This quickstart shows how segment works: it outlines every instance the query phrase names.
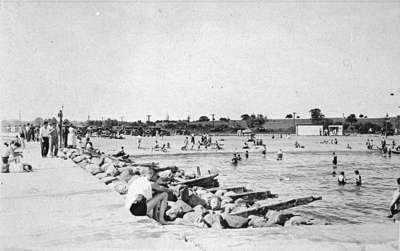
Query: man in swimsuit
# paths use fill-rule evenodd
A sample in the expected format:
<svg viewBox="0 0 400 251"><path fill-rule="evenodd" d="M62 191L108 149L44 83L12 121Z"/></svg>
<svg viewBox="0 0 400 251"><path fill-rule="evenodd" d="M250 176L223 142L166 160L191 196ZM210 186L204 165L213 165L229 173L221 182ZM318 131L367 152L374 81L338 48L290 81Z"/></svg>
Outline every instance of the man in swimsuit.
<svg viewBox="0 0 400 251"><path fill-rule="evenodd" d="M361 175L360 175L358 170L355 170L355 174L356 176L355 180L356 182L356 186L361 186L362 184Z"/></svg>
<svg viewBox="0 0 400 251"><path fill-rule="evenodd" d="M134 180L130 185L128 189L125 206L130 211L132 215L139 216L145 216L149 214L159 203L161 203L158 217L158 221L164 225L169 223L165 221L164 216L167 206L167 202L169 189L161 186L154 182L157 174L152 168L149 167L143 170L142 176ZM153 197L153 191L156 192Z"/></svg>

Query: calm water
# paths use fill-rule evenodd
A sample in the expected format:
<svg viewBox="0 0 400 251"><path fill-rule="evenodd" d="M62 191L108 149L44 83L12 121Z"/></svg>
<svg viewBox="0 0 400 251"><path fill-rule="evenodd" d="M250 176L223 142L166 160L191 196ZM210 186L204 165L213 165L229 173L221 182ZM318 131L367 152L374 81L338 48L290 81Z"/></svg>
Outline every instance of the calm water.
<svg viewBox="0 0 400 251"><path fill-rule="evenodd" d="M265 142L269 145L286 149L293 148L293 141L297 140L304 143L308 149L326 149L326 152L299 152L285 153L283 161L276 161L276 153L268 153L265 158L258 152L251 152L248 160L243 159L237 166L232 166L230 162L232 155L227 153L204 152L193 154L181 154L139 157L141 161L158 161L162 166L173 165L193 171L196 166L200 166L204 174L208 171L220 173L219 179L221 186L233 186L242 185L255 190L268 190L279 195L279 199L286 199L314 195L322 196L323 200L304 206L298 207L292 211L334 223L358 223L381 222L387 221L388 207L395 185L395 178L400 177L400 155L393 155L390 159L376 152L338 152L338 159L339 166L337 171L345 171L346 177L352 179L344 186L337 186L336 177L332 177L332 158L330 150L333 146L340 149L350 142L354 148L365 149L365 137L348 137L340 138L338 146L319 144L321 137L286 139ZM134 139L129 139L122 141L115 141L111 143L107 140L95 139L99 147L111 150L117 149L120 144L134 148ZM241 148L241 140L228 137L225 144L233 149ZM359 170L364 182L361 188L354 185L354 169ZM175 139L169 139L178 146L183 138ZM380 139L376 138L376 142Z"/></svg>

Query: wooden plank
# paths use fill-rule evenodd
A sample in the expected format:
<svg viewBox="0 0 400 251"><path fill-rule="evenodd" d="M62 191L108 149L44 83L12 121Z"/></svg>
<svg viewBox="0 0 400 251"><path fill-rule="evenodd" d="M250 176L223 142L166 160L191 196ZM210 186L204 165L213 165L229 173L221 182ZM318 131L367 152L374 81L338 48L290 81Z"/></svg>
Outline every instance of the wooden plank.
<svg viewBox="0 0 400 251"><path fill-rule="evenodd" d="M102 181L107 185L111 183L116 180L118 180L118 179L117 177L113 177L110 176L100 179Z"/></svg>
<svg viewBox="0 0 400 251"><path fill-rule="evenodd" d="M275 194L273 194L269 191L263 191L259 192L249 192L239 193L234 195L228 196L230 197L234 200L241 198L245 200L251 201L256 200L261 200L269 198L275 198L278 196Z"/></svg>
<svg viewBox="0 0 400 251"><path fill-rule="evenodd" d="M212 175L206 176L193 179L183 181L172 184L175 185L183 185L194 186L199 183L202 183L211 181L220 174L214 174Z"/></svg>
<svg viewBox="0 0 400 251"><path fill-rule="evenodd" d="M235 186L237 187L233 187L219 188L221 187L207 189L207 191L210 191L208 192L214 193L219 190L234 191L232 192L239 193L249 192L252 191L243 186Z"/></svg>
<svg viewBox="0 0 400 251"><path fill-rule="evenodd" d="M314 196L310 196L308 197L300 198L269 205L265 205L257 208L252 208L237 212L231 214L234 215L238 215L248 217L246 216L253 215L264 215L270 210L274 210L278 211L290 208L307 204L319 200L323 199L322 198L321 196L316 197Z"/></svg>

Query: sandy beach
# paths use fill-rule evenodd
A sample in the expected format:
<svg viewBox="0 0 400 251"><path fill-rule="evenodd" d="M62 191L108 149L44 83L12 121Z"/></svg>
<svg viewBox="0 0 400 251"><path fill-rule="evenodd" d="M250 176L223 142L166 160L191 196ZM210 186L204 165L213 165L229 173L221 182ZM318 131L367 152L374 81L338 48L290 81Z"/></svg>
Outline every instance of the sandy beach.
<svg viewBox="0 0 400 251"><path fill-rule="evenodd" d="M135 217L130 215L123 206L124 198L109 187L77 166L72 161L55 158L40 158L38 143L29 143L24 151L24 161L33 165L34 173L23 173L11 167L11 174L0 174L1 194L0 223L3 227L0 236L2 250L167 250L397 250L399 246L399 223L329 225L275 228L228 230L201 229L185 226L162 226L147 217Z"/></svg>

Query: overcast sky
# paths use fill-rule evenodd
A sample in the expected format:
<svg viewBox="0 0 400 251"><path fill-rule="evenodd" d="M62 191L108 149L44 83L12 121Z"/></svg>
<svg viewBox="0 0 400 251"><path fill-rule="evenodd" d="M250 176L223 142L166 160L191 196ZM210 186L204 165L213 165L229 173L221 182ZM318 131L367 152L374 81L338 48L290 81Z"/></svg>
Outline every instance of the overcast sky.
<svg viewBox="0 0 400 251"><path fill-rule="evenodd" d="M399 114L400 98L400 1L368 3L360 1L349 3L328 1L317 3L313 1L291 2L274 1L269 3L258 1L201 2L197 1L181 2L93 2L23 2L19 3L2 1L0 20L0 109L2 118L17 118L20 109L23 121L39 116L46 117L55 116L63 104L66 118L84 120L89 114L92 119L124 117L124 120L146 120L146 114L152 114L152 119L165 119L168 113L170 119L183 119L190 115L193 119L214 113L217 117L226 116L235 119L244 113L260 113L272 118L283 118L287 113L296 112L302 117L309 117L308 111L318 106L328 117L362 113L370 117Z"/></svg>

